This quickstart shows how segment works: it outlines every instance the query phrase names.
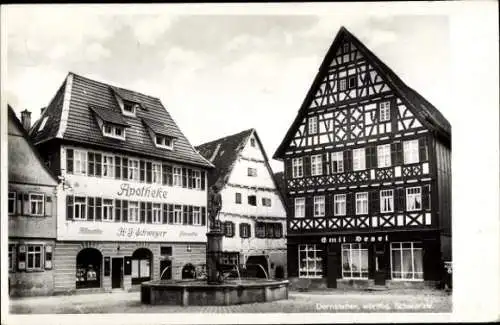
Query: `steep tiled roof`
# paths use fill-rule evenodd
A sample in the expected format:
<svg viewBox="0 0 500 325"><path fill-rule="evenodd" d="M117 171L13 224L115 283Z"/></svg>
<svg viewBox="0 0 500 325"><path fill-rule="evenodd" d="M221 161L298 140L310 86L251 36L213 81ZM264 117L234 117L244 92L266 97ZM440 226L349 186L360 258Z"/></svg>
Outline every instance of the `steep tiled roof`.
<svg viewBox="0 0 500 325"><path fill-rule="evenodd" d="M146 118L141 119L143 120L144 124L148 127L155 133L168 136L175 138L176 138L176 136L174 132L167 127L161 122L154 120Z"/></svg>
<svg viewBox="0 0 500 325"><path fill-rule="evenodd" d="M254 131L254 129L250 129L203 144L196 147L199 153L214 164L216 168L209 173L208 178L208 183L211 185L217 185L220 190L226 183L240 152L245 146L250 136Z"/></svg>
<svg viewBox="0 0 500 325"><path fill-rule="evenodd" d="M93 105L89 105L90 109L96 113L103 121L119 125L125 126L129 126L124 119L122 114L119 110L113 109L108 109L100 107Z"/></svg>
<svg viewBox="0 0 500 325"><path fill-rule="evenodd" d="M336 51L346 38L353 43L373 66L380 72L386 81L402 98L423 123L429 129L448 141L451 139L451 126L448 120L429 102L414 90L406 85L397 75L357 38L344 27L341 27L335 38L318 70L316 77L307 94L294 121L288 131L286 135L273 156L273 158L278 159L282 157L287 146L293 136L296 129L307 112L309 106L315 93L335 55Z"/></svg>
<svg viewBox="0 0 500 325"><path fill-rule="evenodd" d="M121 88L111 86L70 72L67 78L58 93L49 105L42 117L46 114L50 117L43 131L37 133L37 126L41 121L36 122L31 132L31 136L36 144L56 138L88 145L94 145L121 151L133 153L206 167L214 167L208 161L198 154L178 127L159 99L139 93ZM136 117L122 116L123 120L130 126L126 132L126 141L121 141L103 136L94 117L90 107L99 107L103 110L120 111L115 94L127 100L139 103L143 109L137 110ZM154 144L142 120L146 118L160 122L177 138L172 151L158 148ZM73 82L68 82L71 78ZM64 98L67 93L68 98Z"/></svg>

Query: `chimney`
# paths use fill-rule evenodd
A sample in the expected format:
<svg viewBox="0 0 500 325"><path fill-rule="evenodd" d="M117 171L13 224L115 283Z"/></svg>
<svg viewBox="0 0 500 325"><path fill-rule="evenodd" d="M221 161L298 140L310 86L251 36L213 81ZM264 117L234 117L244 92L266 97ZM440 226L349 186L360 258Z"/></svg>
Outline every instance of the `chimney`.
<svg viewBox="0 0 500 325"><path fill-rule="evenodd" d="M21 112L21 121L23 126L26 131L29 131L31 126L31 112L26 109L25 110Z"/></svg>

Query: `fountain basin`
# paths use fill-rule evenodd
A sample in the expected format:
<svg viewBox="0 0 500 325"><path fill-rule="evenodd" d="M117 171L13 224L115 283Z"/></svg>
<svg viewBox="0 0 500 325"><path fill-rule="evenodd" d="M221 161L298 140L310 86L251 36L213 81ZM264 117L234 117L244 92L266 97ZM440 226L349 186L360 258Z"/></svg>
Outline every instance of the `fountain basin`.
<svg viewBox="0 0 500 325"><path fill-rule="evenodd" d="M186 306L193 305L197 306L216 305L229 305L272 301L284 299L288 299L288 280L244 279L246 280L227 280L222 284L209 284L205 281L199 280L157 280L141 283L141 302L144 304L159 305L179 305Z"/></svg>

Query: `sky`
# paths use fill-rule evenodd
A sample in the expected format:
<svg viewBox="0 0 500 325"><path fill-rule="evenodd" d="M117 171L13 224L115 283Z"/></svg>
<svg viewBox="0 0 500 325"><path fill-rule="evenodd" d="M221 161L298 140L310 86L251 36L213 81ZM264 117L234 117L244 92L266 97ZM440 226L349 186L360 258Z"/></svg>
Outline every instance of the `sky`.
<svg viewBox="0 0 500 325"><path fill-rule="evenodd" d="M344 13L335 11L312 14L188 14L184 12L171 12L166 5L155 11L101 10L99 6L22 6L6 8L7 57L6 98L18 113L25 109L32 111L32 122L39 117L40 109L49 103L69 71L100 81L158 97L192 144L197 145L251 128L257 129L275 173L283 169L282 162L271 159L295 117L326 53L340 27L345 26L401 77L410 86L422 94L446 116L449 109L449 57L450 53L448 19L445 15L372 14Z"/></svg>

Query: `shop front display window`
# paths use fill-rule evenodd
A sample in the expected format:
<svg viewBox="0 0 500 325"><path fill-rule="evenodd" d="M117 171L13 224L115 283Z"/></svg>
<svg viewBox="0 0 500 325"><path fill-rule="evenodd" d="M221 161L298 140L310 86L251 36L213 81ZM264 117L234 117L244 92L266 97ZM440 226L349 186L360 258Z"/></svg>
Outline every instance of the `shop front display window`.
<svg viewBox="0 0 500 325"><path fill-rule="evenodd" d="M102 263L102 254L96 249L90 248L86 248L81 251L77 256L76 261L76 288L100 288L100 274Z"/></svg>
<svg viewBox="0 0 500 325"><path fill-rule="evenodd" d="M323 265L322 250L317 247L317 245L312 245L304 244L299 246L299 251L298 249L299 257L299 277L304 278L321 278L323 274Z"/></svg>

